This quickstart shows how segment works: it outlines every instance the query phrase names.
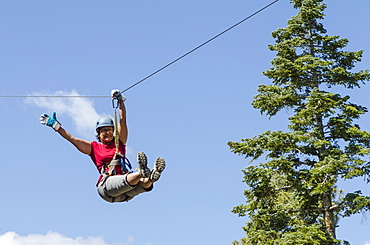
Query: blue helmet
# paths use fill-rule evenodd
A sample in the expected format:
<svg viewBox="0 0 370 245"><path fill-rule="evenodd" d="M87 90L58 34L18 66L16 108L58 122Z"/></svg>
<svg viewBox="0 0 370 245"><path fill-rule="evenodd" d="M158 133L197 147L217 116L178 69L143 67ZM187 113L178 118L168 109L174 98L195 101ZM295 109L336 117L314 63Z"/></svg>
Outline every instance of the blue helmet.
<svg viewBox="0 0 370 245"><path fill-rule="evenodd" d="M111 126L109 127L114 127L114 123L112 119L111 118L107 116L102 116L104 117L101 117L97 120L96 125L96 130L97 132L99 128L104 127Z"/></svg>

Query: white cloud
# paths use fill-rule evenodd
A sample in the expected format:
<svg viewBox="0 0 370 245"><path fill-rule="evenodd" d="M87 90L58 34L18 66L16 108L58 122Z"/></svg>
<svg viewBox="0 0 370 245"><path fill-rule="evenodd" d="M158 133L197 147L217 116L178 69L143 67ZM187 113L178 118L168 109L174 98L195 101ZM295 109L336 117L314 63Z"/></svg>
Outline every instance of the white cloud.
<svg viewBox="0 0 370 245"><path fill-rule="evenodd" d="M37 234L30 234L26 236L21 236L13 232L8 232L0 236L0 244L5 245L52 245L50 244L57 245L108 245L103 239L102 237L87 237L89 238L78 237L74 239L72 238L65 237L58 233L54 232L49 232L45 235Z"/></svg>
<svg viewBox="0 0 370 245"><path fill-rule="evenodd" d="M93 106L93 102L87 98L81 97L28 97L25 103L32 104L45 109L45 113L50 115L54 112L57 112L57 116L58 120L63 124L63 120L59 120L61 115L66 115L71 118L72 121L76 128L78 134L85 138L92 138L95 134L95 128L94 128L96 120L101 116L96 112ZM34 96L42 96L46 95L61 96L81 96L74 89L70 92L66 91L58 91L53 94L48 93L44 92L36 92L31 95Z"/></svg>
<svg viewBox="0 0 370 245"><path fill-rule="evenodd" d="M135 245L134 240L132 236L127 237L127 240L123 242L110 244L106 243L102 237L88 237L86 238L82 237L78 237L74 239L72 238L66 237L56 232L47 232L45 235L41 234L30 234L25 236L21 236L14 232L6 232L0 236L0 244L3 245ZM153 245L149 242L144 245Z"/></svg>
<svg viewBox="0 0 370 245"><path fill-rule="evenodd" d="M106 243L102 237L91 237L83 238L85 237L70 238L62 235L56 232L47 232L45 235L41 234L31 234L24 236L19 235L14 232L6 232L0 236L0 244L3 245L135 245L134 240L132 236L127 237L127 240L123 242L110 244ZM151 245L150 241L149 243L144 244L147 245Z"/></svg>
<svg viewBox="0 0 370 245"><path fill-rule="evenodd" d="M94 108L93 101L87 98L81 97L75 97L81 95L74 90L70 91L58 91L51 93L46 91L40 92L36 92L32 93L32 96L42 96L40 97L27 97L26 102L28 104L33 104L46 110L40 113L46 113L50 115L54 112L57 112L57 118L63 126L64 117L61 121L59 116L68 116L71 120L76 129L78 136L84 139L89 140L95 140L95 123L98 118L104 115L99 115ZM126 155L131 158L134 157L134 150L128 146L126 148ZM73 97L56 97L58 96L75 96ZM55 97L41 97L43 96L57 96Z"/></svg>

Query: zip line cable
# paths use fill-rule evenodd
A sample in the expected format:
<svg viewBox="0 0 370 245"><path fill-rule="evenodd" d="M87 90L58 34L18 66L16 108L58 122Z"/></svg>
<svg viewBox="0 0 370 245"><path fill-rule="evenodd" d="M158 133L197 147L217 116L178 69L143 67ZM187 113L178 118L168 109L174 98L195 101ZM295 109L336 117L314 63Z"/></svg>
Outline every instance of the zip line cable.
<svg viewBox="0 0 370 245"><path fill-rule="evenodd" d="M91 95L93 96L77 95L24 95L26 96L18 95L0 95L0 99L1 97L18 98L22 97L33 98L41 97L48 98L111 98L111 96L97 96Z"/></svg>
<svg viewBox="0 0 370 245"><path fill-rule="evenodd" d="M211 38L198 46L189 51L183 55L164 66L147 76L120 92L121 94L127 91L136 86L163 70L180 60L197 50L202 47L219 37L237 26L266 9L274 4L280 0L276 0L258 10L242 20L230 27ZM64 95L66 96L60 95L49 95L45 96L39 95L17 96L16 95L10 96L8 96L0 95L0 99L2 97L70 97L75 97L96 98L106 98L111 96L77 96L70 95L72 96Z"/></svg>
<svg viewBox="0 0 370 245"><path fill-rule="evenodd" d="M171 62L154 72L149 75L141 80L122 91L121 90L121 94L136 86L154 75L173 64L202 47L220 36L234 28L255 15L269 7L275 3L279 1L280 0L276 0L272 2L259 10L250 15L237 23L225 30L193 49L183 55Z"/></svg>

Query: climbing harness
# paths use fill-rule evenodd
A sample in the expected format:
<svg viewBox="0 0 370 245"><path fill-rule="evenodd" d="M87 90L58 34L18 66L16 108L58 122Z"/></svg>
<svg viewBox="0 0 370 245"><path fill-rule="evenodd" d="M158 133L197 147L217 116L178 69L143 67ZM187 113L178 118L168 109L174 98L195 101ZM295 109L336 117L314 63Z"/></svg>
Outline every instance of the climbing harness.
<svg viewBox="0 0 370 245"><path fill-rule="evenodd" d="M114 111L114 121L113 119L114 127L114 138L116 150L115 149L115 154L112 160L104 165L101 169L101 173L103 176L102 182L103 180L103 183L106 179L108 177L116 174L115 170L116 166L121 166L121 172L124 173L132 172L132 166L129 160L119 151L119 147L120 141L118 128L117 111L117 110L119 106L119 100L116 98L112 98L112 104Z"/></svg>

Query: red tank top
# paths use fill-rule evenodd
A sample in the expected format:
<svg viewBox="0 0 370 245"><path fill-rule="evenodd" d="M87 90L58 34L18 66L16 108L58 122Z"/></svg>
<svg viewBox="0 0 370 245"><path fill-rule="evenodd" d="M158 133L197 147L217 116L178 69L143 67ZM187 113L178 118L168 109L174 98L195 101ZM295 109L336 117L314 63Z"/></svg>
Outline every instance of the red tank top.
<svg viewBox="0 0 370 245"><path fill-rule="evenodd" d="M100 173L102 168L105 164L109 162L113 159L116 149L116 147L114 141L108 145L106 145L93 141L92 143L91 141L92 151L90 155L90 156L95 165ZM125 145L120 142L119 147L119 152L123 155L125 155ZM125 174L122 171L121 166L116 166L115 170L116 174L116 175L120 175ZM101 180L102 176L101 174L98 181L98 182Z"/></svg>

